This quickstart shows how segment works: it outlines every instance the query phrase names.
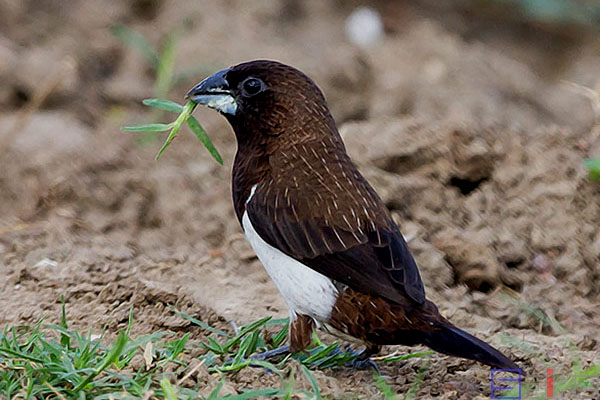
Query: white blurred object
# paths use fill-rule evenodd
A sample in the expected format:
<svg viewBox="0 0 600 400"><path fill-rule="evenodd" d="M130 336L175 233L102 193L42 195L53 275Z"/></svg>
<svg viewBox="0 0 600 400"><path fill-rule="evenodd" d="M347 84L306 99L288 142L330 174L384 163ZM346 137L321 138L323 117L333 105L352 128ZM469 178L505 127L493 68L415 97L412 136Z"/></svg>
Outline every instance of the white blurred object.
<svg viewBox="0 0 600 400"><path fill-rule="evenodd" d="M350 14L346 20L345 29L346 35L349 41L361 47L366 47L374 44L383 38L384 32L382 19L379 13L371 7L359 7Z"/></svg>

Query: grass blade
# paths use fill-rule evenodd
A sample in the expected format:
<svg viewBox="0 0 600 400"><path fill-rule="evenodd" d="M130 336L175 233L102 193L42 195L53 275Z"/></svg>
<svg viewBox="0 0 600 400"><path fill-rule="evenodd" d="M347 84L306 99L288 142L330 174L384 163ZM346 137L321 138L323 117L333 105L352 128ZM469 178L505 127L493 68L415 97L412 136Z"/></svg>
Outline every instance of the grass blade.
<svg viewBox="0 0 600 400"><path fill-rule="evenodd" d="M78 392L84 388L98 375L105 369L113 363L118 360L126 345L128 341L128 337L126 336L124 332L120 332L117 341L114 346L105 357L101 364L95 368L92 374L91 374L74 389L74 392Z"/></svg>
<svg viewBox="0 0 600 400"><path fill-rule="evenodd" d="M273 319L269 320L266 324L266 326L289 325L289 318L279 318L277 319Z"/></svg>
<svg viewBox="0 0 600 400"><path fill-rule="evenodd" d="M155 158L157 161L162 154L170 144L179 131L181 126L190 116L190 115L196 106L196 104L192 102L187 102L185 105L183 110L177 118L172 124L172 129L168 136L163 145L160 149Z"/></svg>
<svg viewBox="0 0 600 400"><path fill-rule="evenodd" d="M600 169L600 158L595 158L593 159L585 159L584 162L584 166L589 169L596 168L596 169Z"/></svg>
<svg viewBox="0 0 600 400"><path fill-rule="evenodd" d="M66 331L68 331L68 326L66 318L65 298L63 294L61 297L62 308L61 309L61 327ZM61 336L60 340L61 344L67 348L71 347L70 346L70 334L61 332Z"/></svg>
<svg viewBox="0 0 600 400"><path fill-rule="evenodd" d="M162 391L163 391L164 399L169 400L177 400L177 390L166 377L162 379L161 378L160 384Z"/></svg>
<svg viewBox="0 0 600 400"><path fill-rule="evenodd" d="M241 400L256 399L260 397L272 397L279 393L280 391L276 389L258 389L256 390L251 390L235 395L227 395L221 398L224 400Z"/></svg>
<svg viewBox="0 0 600 400"><path fill-rule="evenodd" d="M251 346L254 338L255 333L257 336L258 332L259 331L254 331L253 333L243 338L243 339L240 345L237 353L233 361L233 365L235 365L243 362L245 359L246 354L251 350Z"/></svg>
<svg viewBox="0 0 600 400"><path fill-rule="evenodd" d="M250 364L248 365L255 366L259 366L276 374L281 378L282 374L280 370L273 364L267 361L251 359L249 359Z"/></svg>
<svg viewBox="0 0 600 400"><path fill-rule="evenodd" d="M0 347L0 354L4 353L10 355L14 357L23 359L28 361L32 361L38 363L43 363L44 361L45 360L36 357L30 356L27 354L22 353L11 349L5 348Z"/></svg>
<svg viewBox="0 0 600 400"><path fill-rule="evenodd" d="M180 339L172 342L173 346L171 350L172 352L171 356L169 358L171 361L176 359L181 353L185 348L185 346L189 339L189 332L188 332Z"/></svg>
<svg viewBox="0 0 600 400"><path fill-rule="evenodd" d="M173 33L169 35L159 57L156 71L155 94L158 97L165 97L171 85L173 79L173 75L178 35Z"/></svg>
<svg viewBox="0 0 600 400"><path fill-rule="evenodd" d="M196 136L202 143L206 148L212 156L219 164L223 165L223 160L221 156L208 136L206 132L200 124L197 119L191 116L187 120L188 126Z"/></svg>
<svg viewBox="0 0 600 400"><path fill-rule="evenodd" d="M221 379L219 383L217 385L211 392L206 400L217 400L220 392L224 384L225 380L226 379Z"/></svg>
<svg viewBox="0 0 600 400"><path fill-rule="evenodd" d="M398 398L395 393L394 391L381 375L376 375L375 380L376 385L381 392L385 400L398 400Z"/></svg>
<svg viewBox="0 0 600 400"><path fill-rule="evenodd" d="M209 368L209 372L217 371L218 372L232 372L241 370L247 367L251 364L251 360L247 360L237 364L226 365L222 366L216 366L212 368Z"/></svg>
<svg viewBox="0 0 600 400"><path fill-rule="evenodd" d="M151 65L155 68L157 67L159 59L159 54L155 47L141 34L132 30L121 24L116 24L111 29L111 33L126 46L137 51L144 56Z"/></svg>
<svg viewBox="0 0 600 400"><path fill-rule="evenodd" d="M208 338L209 343L202 343L202 347L203 347L214 353L221 355L227 353L225 349L223 349L221 345L216 340L211 337Z"/></svg>
<svg viewBox="0 0 600 400"><path fill-rule="evenodd" d="M144 105L168 111L180 113L184 110L183 106L173 101L154 98L150 98L148 99L144 99L142 102Z"/></svg>
<svg viewBox="0 0 600 400"><path fill-rule="evenodd" d="M284 389L284 400L290 400L292 399L295 385L295 375L293 371L293 369L288 380L285 385Z"/></svg>
<svg viewBox="0 0 600 400"><path fill-rule="evenodd" d="M306 376L309 380L313 389L315 395L315 399L319 400L322 399L319 388L318 384L312 373L310 371L305 365L301 364L300 364L302 371Z"/></svg>
<svg viewBox="0 0 600 400"><path fill-rule="evenodd" d="M301 361L304 364L310 364L324 358L325 357L329 355L336 350L338 346L338 342L335 342L330 345L319 349L315 349L316 351L305 359Z"/></svg>
<svg viewBox="0 0 600 400"><path fill-rule="evenodd" d="M154 124L149 124L137 126L129 126L121 127L121 131L132 132L161 132L166 131L173 128L174 123L167 124L157 123L152 123Z"/></svg>
<svg viewBox="0 0 600 400"><path fill-rule="evenodd" d="M425 351L423 352L417 352L403 355L395 356L389 356L375 357L374 360L376 361L389 362L393 362L402 360L406 360L412 358L423 357L428 356L436 353L433 351Z"/></svg>
<svg viewBox="0 0 600 400"><path fill-rule="evenodd" d="M225 337L230 337L227 333L223 331L213 327L208 324L197 319L185 313L178 310L174 307L170 305L170 309L176 313L181 317L198 326L217 335Z"/></svg>
<svg viewBox="0 0 600 400"><path fill-rule="evenodd" d="M242 327L237 335L227 341L222 347L227 351L235 345L240 342L243 337L247 334L261 327L267 323L272 317L266 317L261 319L250 324L246 325Z"/></svg>
<svg viewBox="0 0 600 400"><path fill-rule="evenodd" d="M600 181L600 158L596 158L592 159L587 159L583 162L585 169L586 167L589 171L589 179L592 180L596 181Z"/></svg>
<svg viewBox="0 0 600 400"><path fill-rule="evenodd" d="M416 399L416 395L422 384L425 374L428 371L429 367L426 363L426 365L420 367L414 382L411 386L409 392L405 394L404 399L409 400Z"/></svg>
<svg viewBox="0 0 600 400"><path fill-rule="evenodd" d="M273 347L278 347L287 339L288 333L288 325L284 325L279 332L272 337L272 343Z"/></svg>

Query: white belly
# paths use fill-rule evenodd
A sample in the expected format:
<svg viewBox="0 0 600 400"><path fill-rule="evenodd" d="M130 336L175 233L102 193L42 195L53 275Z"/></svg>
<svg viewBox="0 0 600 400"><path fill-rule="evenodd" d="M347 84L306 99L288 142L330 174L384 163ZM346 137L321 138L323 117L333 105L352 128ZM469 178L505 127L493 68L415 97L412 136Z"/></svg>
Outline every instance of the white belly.
<svg viewBox="0 0 600 400"><path fill-rule="evenodd" d="M254 229L246 212L243 213L242 224L248 240L287 304L292 320L297 313L312 317L317 323L324 322L329 318L337 297L337 290L332 280L308 267L265 242Z"/></svg>

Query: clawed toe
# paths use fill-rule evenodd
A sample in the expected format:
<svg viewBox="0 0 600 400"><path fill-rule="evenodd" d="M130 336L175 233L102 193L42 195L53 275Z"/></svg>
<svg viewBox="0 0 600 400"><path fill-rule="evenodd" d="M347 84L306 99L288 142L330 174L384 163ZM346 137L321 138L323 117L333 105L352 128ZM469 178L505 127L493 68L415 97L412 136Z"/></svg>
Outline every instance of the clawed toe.
<svg viewBox="0 0 600 400"><path fill-rule="evenodd" d="M370 357L371 353L366 350L358 351L351 349L345 351L338 348L337 348L332 351L332 354L343 353L355 357L351 360L346 362L344 366L360 370L372 369L379 373L380 371L378 366Z"/></svg>
<svg viewBox="0 0 600 400"><path fill-rule="evenodd" d="M376 371L376 372L380 374L380 370L377 364L372 359L368 358L361 358L359 353L359 356L350 361L346 362L346 366L349 367L360 370L372 369Z"/></svg>

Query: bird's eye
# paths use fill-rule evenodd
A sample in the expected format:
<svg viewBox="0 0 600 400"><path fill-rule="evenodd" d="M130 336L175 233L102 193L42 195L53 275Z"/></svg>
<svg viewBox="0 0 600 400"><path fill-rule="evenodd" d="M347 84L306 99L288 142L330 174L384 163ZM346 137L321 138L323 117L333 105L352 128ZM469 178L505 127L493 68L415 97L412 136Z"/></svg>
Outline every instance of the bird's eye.
<svg viewBox="0 0 600 400"><path fill-rule="evenodd" d="M244 94L248 96L252 96L259 93L260 92L264 89L264 84L260 79L254 78L248 78L243 82L242 86Z"/></svg>

